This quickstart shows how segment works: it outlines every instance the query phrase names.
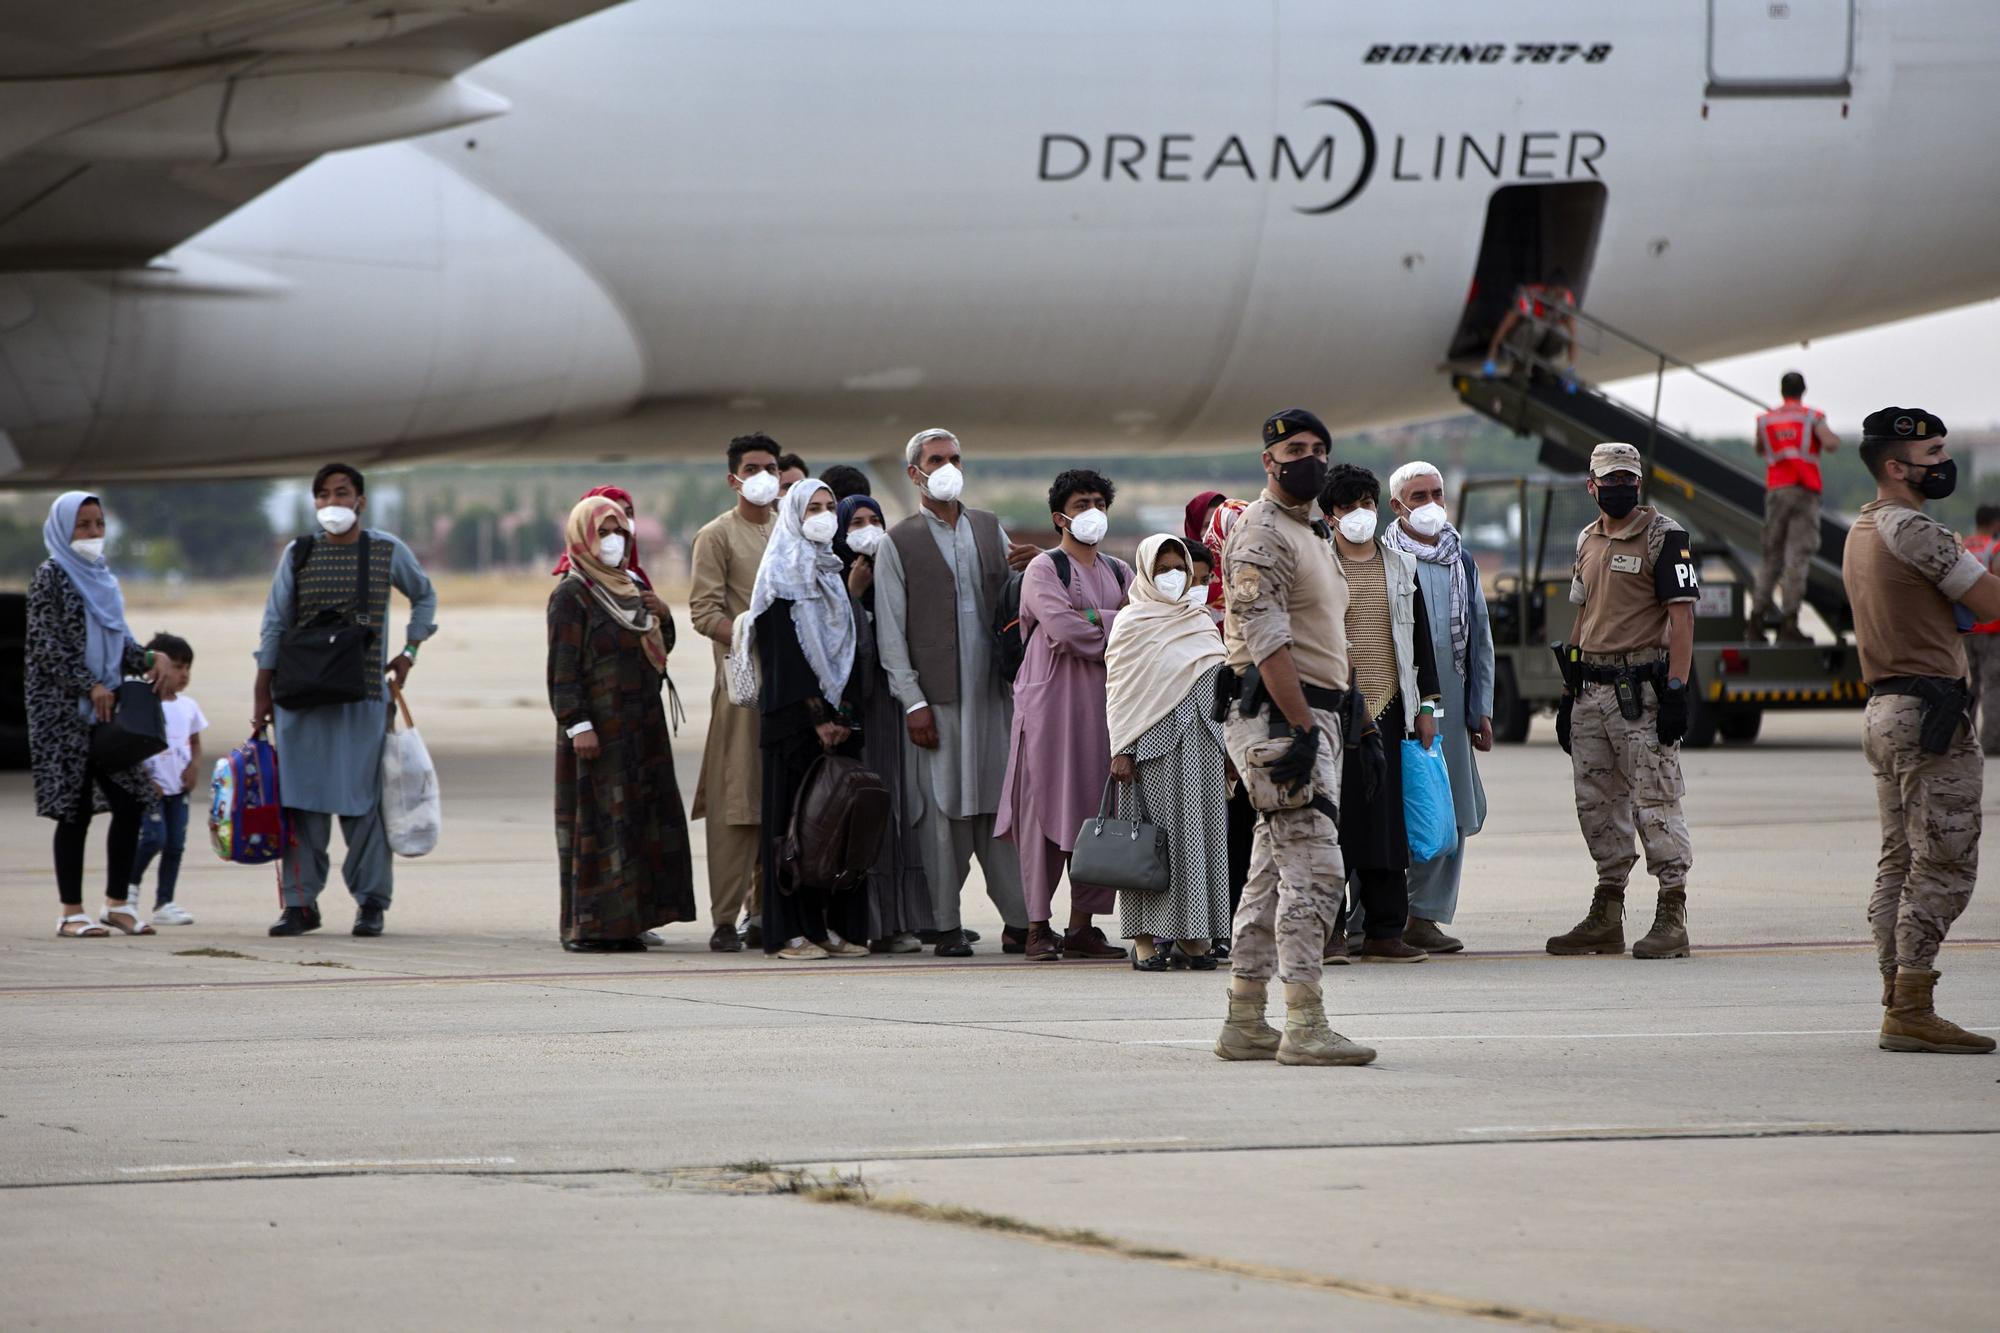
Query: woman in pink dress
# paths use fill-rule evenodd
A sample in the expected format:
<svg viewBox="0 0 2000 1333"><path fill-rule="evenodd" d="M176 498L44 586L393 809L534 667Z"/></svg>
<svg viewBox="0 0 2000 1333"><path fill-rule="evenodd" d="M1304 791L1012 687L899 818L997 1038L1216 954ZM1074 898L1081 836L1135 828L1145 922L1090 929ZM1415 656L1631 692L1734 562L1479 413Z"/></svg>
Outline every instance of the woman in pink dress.
<svg viewBox="0 0 2000 1333"><path fill-rule="evenodd" d="M1115 488L1109 479L1086 469L1060 473L1049 491L1050 510L1062 540L1057 548L1037 556L1025 571L1020 594L1020 629L1027 651L1016 681L1009 758L994 832L1018 846L1030 922L1025 957L1032 962L1063 958L1124 959L1126 951L1111 944L1091 918L1114 908L1114 890L1072 883L1070 925L1059 939L1051 928L1052 900L1084 818L1097 812L1109 772L1105 644L1132 577L1128 567L1096 550L1106 531Z"/></svg>

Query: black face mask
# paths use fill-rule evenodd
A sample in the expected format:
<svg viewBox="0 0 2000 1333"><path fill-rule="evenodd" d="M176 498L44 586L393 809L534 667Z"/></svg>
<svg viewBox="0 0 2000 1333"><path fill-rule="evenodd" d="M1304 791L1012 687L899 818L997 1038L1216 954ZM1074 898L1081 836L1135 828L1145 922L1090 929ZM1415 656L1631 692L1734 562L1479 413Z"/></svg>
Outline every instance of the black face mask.
<svg viewBox="0 0 2000 1333"><path fill-rule="evenodd" d="M1639 499L1639 486L1635 484L1608 484L1600 483L1597 490L1596 500L1599 507L1606 515L1614 519L1623 519L1637 507Z"/></svg>
<svg viewBox="0 0 2000 1333"><path fill-rule="evenodd" d="M1297 502L1304 503L1316 498L1324 487L1329 468L1328 458L1315 454L1302 458L1282 463L1277 470L1276 480L1280 488Z"/></svg>
<svg viewBox="0 0 2000 1333"><path fill-rule="evenodd" d="M1947 459L1940 463L1925 467L1915 480L1911 480L1906 472L1904 480L1928 500L1940 500L1948 497L1954 493L1957 476L1956 459Z"/></svg>

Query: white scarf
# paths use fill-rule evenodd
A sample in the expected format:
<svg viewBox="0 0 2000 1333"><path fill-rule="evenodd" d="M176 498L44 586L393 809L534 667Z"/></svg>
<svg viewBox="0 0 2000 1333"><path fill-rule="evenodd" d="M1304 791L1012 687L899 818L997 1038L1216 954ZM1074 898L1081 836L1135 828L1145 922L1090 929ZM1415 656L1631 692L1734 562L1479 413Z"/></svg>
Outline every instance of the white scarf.
<svg viewBox="0 0 2000 1333"><path fill-rule="evenodd" d="M1447 566L1451 570L1449 620L1450 640L1454 664L1461 677L1468 676L1469 625L1468 610L1470 598L1467 575L1462 558L1461 538L1455 527L1446 522L1434 543L1426 543L1410 534L1398 520L1391 523L1384 543L1421 561Z"/></svg>
<svg viewBox="0 0 2000 1333"><path fill-rule="evenodd" d="M803 514L814 493L828 489L823 481L808 479L795 483L778 504L778 519L757 571L749 612L753 624L776 600L790 600L793 624L802 650L820 685L822 699L838 708L856 652L856 627L840 560L830 547L808 541L802 533Z"/></svg>
<svg viewBox="0 0 2000 1333"><path fill-rule="evenodd" d="M1107 641L1105 653L1108 692L1107 721L1112 754L1123 752L1177 707L1208 669L1225 659L1226 652L1207 609L1165 596L1156 583L1152 569L1162 547L1171 542L1187 558L1187 544L1178 536L1156 533L1139 543L1127 604L1120 610Z"/></svg>

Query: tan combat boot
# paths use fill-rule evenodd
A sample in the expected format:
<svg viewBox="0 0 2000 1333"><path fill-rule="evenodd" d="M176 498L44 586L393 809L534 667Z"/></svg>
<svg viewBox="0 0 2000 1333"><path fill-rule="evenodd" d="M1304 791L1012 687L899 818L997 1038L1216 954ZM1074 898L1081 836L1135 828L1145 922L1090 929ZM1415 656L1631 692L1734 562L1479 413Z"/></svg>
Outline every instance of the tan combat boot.
<svg viewBox="0 0 2000 1333"><path fill-rule="evenodd" d="M1686 893L1683 889L1662 889L1659 894L1655 920L1647 935L1632 945L1632 956L1639 959L1683 958L1689 955L1685 910Z"/></svg>
<svg viewBox="0 0 2000 1333"><path fill-rule="evenodd" d="M1276 1058L1281 1041L1280 1034L1264 1020L1268 989L1266 984L1232 978L1229 994L1228 1016L1214 1048L1215 1055L1226 1060L1270 1060Z"/></svg>
<svg viewBox="0 0 2000 1333"><path fill-rule="evenodd" d="M1622 893L1613 893L1601 887L1595 890L1590 909L1585 919L1565 934L1550 938L1546 944L1547 953L1563 956L1598 954L1622 954L1625 948L1622 927L1624 900Z"/></svg>
<svg viewBox="0 0 2000 1333"><path fill-rule="evenodd" d="M1316 984L1287 983L1284 988L1287 1011L1286 1026L1275 1057L1279 1063L1287 1065L1366 1065L1377 1056L1374 1050L1351 1041L1331 1029L1325 1016L1320 988Z"/></svg>
<svg viewBox="0 0 2000 1333"><path fill-rule="evenodd" d="M1996 1048L1995 1039L1971 1033L1934 1013L1933 994L1939 971L1905 967L1895 972L1892 1002L1885 1014L1878 1043L1881 1049L1893 1051L1968 1054L1992 1053Z"/></svg>
<svg viewBox="0 0 2000 1333"><path fill-rule="evenodd" d="M1895 979L1897 974L1896 964L1879 965L1883 982L1883 990L1882 1003L1885 1010L1894 1004Z"/></svg>

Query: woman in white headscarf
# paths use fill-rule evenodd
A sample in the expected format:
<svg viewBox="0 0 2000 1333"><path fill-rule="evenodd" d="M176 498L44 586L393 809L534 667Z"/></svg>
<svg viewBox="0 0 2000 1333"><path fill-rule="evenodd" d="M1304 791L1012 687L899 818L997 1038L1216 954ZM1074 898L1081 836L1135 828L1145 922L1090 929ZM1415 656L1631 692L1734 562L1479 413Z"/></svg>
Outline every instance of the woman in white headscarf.
<svg viewBox="0 0 2000 1333"><path fill-rule="evenodd" d="M1171 884L1167 893L1120 893L1121 934L1134 941L1134 969L1163 972L1171 967L1216 968L1211 942L1230 938L1226 761L1219 728L1210 718L1215 676L1225 659L1224 646L1203 603L1189 597L1190 549L1182 537L1158 533L1139 543L1128 603L1113 626L1106 648L1109 732L1113 780L1143 795L1144 818L1168 831ZM1128 789L1122 806L1130 818L1141 807Z"/></svg>
<svg viewBox="0 0 2000 1333"><path fill-rule="evenodd" d="M779 875L780 850L798 794L816 758L824 752L860 757L859 723L850 689L857 639L853 610L840 558L832 549L838 526L835 498L824 482L809 478L794 484L778 503L776 523L758 570L750 604L761 682L763 883L762 934L766 953L790 960L867 956L867 895L861 891L832 894L802 886L787 892Z"/></svg>

